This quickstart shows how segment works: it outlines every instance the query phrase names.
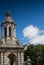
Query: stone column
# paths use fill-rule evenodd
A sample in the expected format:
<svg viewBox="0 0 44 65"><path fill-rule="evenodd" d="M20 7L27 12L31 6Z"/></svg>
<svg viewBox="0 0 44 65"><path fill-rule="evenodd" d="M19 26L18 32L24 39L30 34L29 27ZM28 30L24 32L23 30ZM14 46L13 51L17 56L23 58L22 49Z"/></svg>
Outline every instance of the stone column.
<svg viewBox="0 0 44 65"><path fill-rule="evenodd" d="M15 39L16 37L16 26L13 26L13 35Z"/></svg>
<svg viewBox="0 0 44 65"><path fill-rule="evenodd" d="M4 65L7 65L7 57L5 52L4 55Z"/></svg>
<svg viewBox="0 0 44 65"><path fill-rule="evenodd" d="M2 27L2 37L4 37L4 27Z"/></svg>
<svg viewBox="0 0 44 65"><path fill-rule="evenodd" d="M18 53L18 65L22 65L20 63L20 53Z"/></svg>
<svg viewBox="0 0 44 65"><path fill-rule="evenodd" d="M12 35L13 39L16 38L16 29L14 28L12 28Z"/></svg>
<svg viewBox="0 0 44 65"><path fill-rule="evenodd" d="M9 36L9 27L7 25L7 36Z"/></svg>
<svg viewBox="0 0 44 65"><path fill-rule="evenodd" d="M18 65L18 50L16 53L16 60L15 64Z"/></svg>
<svg viewBox="0 0 44 65"><path fill-rule="evenodd" d="M12 27L11 34L12 32L12 38L14 35L13 29Z"/></svg>
<svg viewBox="0 0 44 65"><path fill-rule="evenodd" d="M21 51L20 53L20 65L21 65Z"/></svg>
<svg viewBox="0 0 44 65"><path fill-rule="evenodd" d="M8 57L7 58L7 53L1 53L1 65L10 65L10 61Z"/></svg>
<svg viewBox="0 0 44 65"><path fill-rule="evenodd" d="M1 65L7 65L6 62L6 53L2 52L4 53L1 53Z"/></svg>
<svg viewBox="0 0 44 65"><path fill-rule="evenodd" d="M7 39L9 39L9 26L7 26Z"/></svg>
<svg viewBox="0 0 44 65"><path fill-rule="evenodd" d="M5 65L10 65L10 61L8 57L7 58L7 63L6 61L7 64Z"/></svg>
<svg viewBox="0 0 44 65"><path fill-rule="evenodd" d="M2 54L3 65L4 65L4 51Z"/></svg>
<svg viewBox="0 0 44 65"><path fill-rule="evenodd" d="M23 53L21 52L19 52L18 55L18 65L23 65L24 61Z"/></svg>
<svg viewBox="0 0 44 65"><path fill-rule="evenodd" d="M24 57L22 51L21 53L21 65L23 65L24 61Z"/></svg>
<svg viewBox="0 0 44 65"><path fill-rule="evenodd" d="M3 53L1 53L1 65L3 65Z"/></svg>
<svg viewBox="0 0 44 65"><path fill-rule="evenodd" d="M18 65L23 65L24 62L23 53L19 52L18 55Z"/></svg>
<svg viewBox="0 0 44 65"><path fill-rule="evenodd" d="M16 39L16 28L14 28L14 36Z"/></svg>

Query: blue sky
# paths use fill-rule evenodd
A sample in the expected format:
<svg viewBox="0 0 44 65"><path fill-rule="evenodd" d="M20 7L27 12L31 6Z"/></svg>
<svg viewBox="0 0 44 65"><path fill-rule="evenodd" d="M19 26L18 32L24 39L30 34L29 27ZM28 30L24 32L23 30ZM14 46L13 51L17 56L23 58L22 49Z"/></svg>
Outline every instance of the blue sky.
<svg viewBox="0 0 44 65"><path fill-rule="evenodd" d="M44 30L44 0L0 0L0 25L4 19L6 11L11 11L12 15L12 17L14 20L16 24L16 34L17 40L18 38L23 45L24 43L28 42L29 38L28 40L28 37L25 37L23 31L24 28L28 26L32 25L32 27L33 27L37 26L35 27L41 30ZM1 31L0 34L1 36ZM44 34L43 32L42 34Z"/></svg>

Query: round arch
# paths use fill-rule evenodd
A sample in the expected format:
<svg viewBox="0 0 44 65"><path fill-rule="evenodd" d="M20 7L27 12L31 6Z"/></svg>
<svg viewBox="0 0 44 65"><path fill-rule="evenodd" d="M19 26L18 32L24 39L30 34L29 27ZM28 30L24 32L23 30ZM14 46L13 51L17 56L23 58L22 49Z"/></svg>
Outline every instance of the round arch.
<svg viewBox="0 0 44 65"><path fill-rule="evenodd" d="M15 54L12 53L8 55L8 57L10 60L9 64L10 62L10 65L14 65L15 61L16 61L16 57Z"/></svg>

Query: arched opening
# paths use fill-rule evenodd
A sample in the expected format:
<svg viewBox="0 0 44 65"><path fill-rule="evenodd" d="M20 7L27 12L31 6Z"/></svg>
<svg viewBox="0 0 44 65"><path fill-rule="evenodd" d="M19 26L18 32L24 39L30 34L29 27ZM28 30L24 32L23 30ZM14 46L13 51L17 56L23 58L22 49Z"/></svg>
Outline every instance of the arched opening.
<svg viewBox="0 0 44 65"><path fill-rule="evenodd" d="M16 57L12 52L11 54L8 55L10 56L8 56L10 60L10 63L9 61L10 65L14 65L14 64Z"/></svg>
<svg viewBox="0 0 44 65"><path fill-rule="evenodd" d="M7 27L4 27L4 36L7 37Z"/></svg>
<svg viewBox="0 0 44 65"><path fill-rule="evenodd" d="M9 34L10 38L12 34L12 30L10 26L9 28Z"/></svg>

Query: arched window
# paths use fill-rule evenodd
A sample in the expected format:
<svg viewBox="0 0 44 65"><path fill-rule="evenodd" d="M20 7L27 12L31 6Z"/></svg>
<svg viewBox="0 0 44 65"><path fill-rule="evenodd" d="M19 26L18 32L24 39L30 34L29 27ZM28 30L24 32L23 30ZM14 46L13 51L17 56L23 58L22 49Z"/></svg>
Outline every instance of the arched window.
<svg viewBox="0 0 44 65"><path fill-rule="evenodd" d="M11 38L12 31L10 26L9 29L9 35Z"/></svg>
<svg viewBox="0 0 44 65"><path fill-rule="evenodd" d="M5 27L4 30L4 35L6 38L7 34L7 27Z"/></svg>

